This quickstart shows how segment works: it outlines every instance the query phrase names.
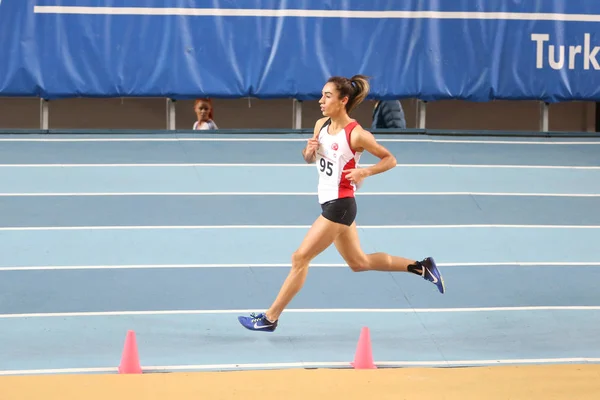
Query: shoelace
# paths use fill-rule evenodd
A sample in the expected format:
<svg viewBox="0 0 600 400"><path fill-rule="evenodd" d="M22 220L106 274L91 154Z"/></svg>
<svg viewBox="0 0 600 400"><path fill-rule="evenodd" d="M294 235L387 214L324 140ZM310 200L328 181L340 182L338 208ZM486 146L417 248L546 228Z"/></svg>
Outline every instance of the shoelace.
<svg viewBox="0 0 600 400"><path fill-rule="evenodd" d="M250 315L250 316L252 319L251 321L254 323L264 319L264 316L260 314L258 316L256 313L252 312Z"/></svg>

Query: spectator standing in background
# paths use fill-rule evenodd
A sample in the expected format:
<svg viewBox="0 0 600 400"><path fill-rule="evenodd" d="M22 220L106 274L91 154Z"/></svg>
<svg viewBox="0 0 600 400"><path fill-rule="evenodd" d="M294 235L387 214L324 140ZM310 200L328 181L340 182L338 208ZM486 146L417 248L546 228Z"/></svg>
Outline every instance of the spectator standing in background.
<svg viewBox="0 0 600 400"><path fill-rule="evenodd" d="M386 100L384 101L377 101L374 108L373 113L372 129L378 129L393 128L406 129L406 123L404 113L400 101L396 100Z"/></svg>
<svg viewBox="0 0 600 400"><path fill-rule="evenodd" d="M194 104L194 110L196 114L197 120L193 126L193 130L206 130L219 129L213 119L214 118L212 101L209 99L197 99Z"/></svg>

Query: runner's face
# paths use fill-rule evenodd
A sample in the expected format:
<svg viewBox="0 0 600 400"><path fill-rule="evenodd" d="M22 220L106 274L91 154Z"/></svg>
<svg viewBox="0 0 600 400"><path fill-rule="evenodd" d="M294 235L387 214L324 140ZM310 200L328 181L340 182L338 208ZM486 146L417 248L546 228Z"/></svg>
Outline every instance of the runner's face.
<svg viewBox="0 0 600 400"><path fill-rule="evenodd" d="M321 111L324 116L332 117L337 115L345 109L345 105L347 101L347 97L340 99L339 96L340 94L333 83L329 82L323 87L321 100L320 98L319 102Z"/></svg>

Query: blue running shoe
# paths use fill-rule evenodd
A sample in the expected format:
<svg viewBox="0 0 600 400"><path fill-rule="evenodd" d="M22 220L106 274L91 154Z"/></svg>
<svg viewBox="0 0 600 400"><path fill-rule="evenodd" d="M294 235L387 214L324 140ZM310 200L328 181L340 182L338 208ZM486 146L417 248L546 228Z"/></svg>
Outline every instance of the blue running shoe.
<svg viewBox="0 0 600 400"><path fill-rule="evenodd" d="M251 312L250 317L240 316L238 318L239 322L246 328L253 331L259 331L274 332L278 324L278 321L272 322L267 319L265 313L256 314Z"/></svg>
<svg viewBox="0 0 600 400"><path fill-rule="evenodd" d="M429 257L424 259L421 263L424 269L423 274L423 278L435 284L442 295L445 291L445 287L442 275L437 268L435 261L432 257Z"/></svg>

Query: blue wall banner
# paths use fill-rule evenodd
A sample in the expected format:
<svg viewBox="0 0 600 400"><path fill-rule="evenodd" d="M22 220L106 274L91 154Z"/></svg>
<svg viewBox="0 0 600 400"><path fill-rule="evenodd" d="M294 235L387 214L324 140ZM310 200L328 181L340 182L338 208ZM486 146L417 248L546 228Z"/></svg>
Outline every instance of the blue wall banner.
<svg viewBox="0 0 600 400"><path fill-rule="evenodd" d="M569 0L546 1L542 0L491 2L487 0L420 1L374 0L210 0L1 0L0 5L0 96L34 96L48 99L70 97L167 97L179 99L207 96L221 98L245 97L314 99L319 97L324 82L331 75L349 76L360 73L371 76L371 98L461 99L473 101L489 101L495 99L528 99L552 102L575 100L600 100L600 2Z"/></svg>

